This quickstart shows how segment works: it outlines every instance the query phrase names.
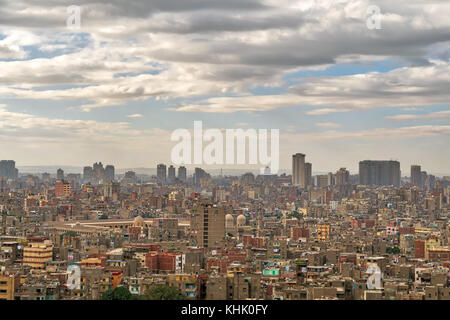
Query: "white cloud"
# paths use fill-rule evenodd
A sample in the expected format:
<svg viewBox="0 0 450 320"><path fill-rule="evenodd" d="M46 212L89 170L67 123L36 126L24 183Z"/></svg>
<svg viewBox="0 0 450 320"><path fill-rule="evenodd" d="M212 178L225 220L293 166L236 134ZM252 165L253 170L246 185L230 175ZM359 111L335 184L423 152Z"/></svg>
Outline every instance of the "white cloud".
<svg viewBox="0 0 450 320"><path fill-rule="evenodd" d="M0 42L0 59L22 59L26 57L26 54L19 46L9 45Z"/></svg>
<svg viewBox="0 0 450 320"><path fill-rule="evenodd" d="M140 118L144 116L141 114L131 114L126 117L131 118Z"/></svg>
<svg viewBox="0 0 450 320"><path fill-rule="evenodd" d="M418 126L395 128L381 128L359 131L337 131L333 130L324 132L314 133L285 134L283 138L287 141L314 141L341 140L345 139L356 140L378 140L382 141L387 138L396 140L403 139L411 139L435 137L450 136L450 126L445 125L441 126L424 125L422 126Z"/></svg>
<svg viewBox="0 0 450 320"><path fill-rule="evenodd" d="M0 106L0 142L4 148L9 150L9 154L23 164L42 165L46 164L87 163L101 159L109 160L110 163L119 162L121 166L139 165L149 167L154 166L159 159L169 160L170 154L166 153L167 147L171 145L170 137L171 131L156 128L139 130L133 129L129 122L104 122L89 120L78 120L56 119L35 116L24 113L7 111L5 106ZM156 162L151 164L152 159Z"/></svg>
<svg viewBox="0 0 450 320"><path fill-rule="evenodd" d="M424 114L401 114L392 116L388 116L385 118L389 119L402 121L407 120L415 120L436 119L446 119L450 118L450 110L443 110L445 111L440 111Z"/></svg>
<svg viewBox="0 0 450 320"><path fill-rule="evenodd" d="M426 56L430 50L444 50L438 45L448 41L450 24L445 13L450 7L446 1L403 3L388 1L376 1L382 9L383 29L375 32L366 27L367 7L373 3L368 0L335 1L328 0L303 2L295 1L280 2L257 0L227 2L212 0L148 1L82 1L78 3L82 8L82 26L79 34L89 39L86 43L74 38L66 27L67 8L72 2L44 0L39 2L20 0L12 2L3 2L0 11L0 32L6 35L0 50L0 59L26 59L25 47L32 45L45 52L65 52L50 58L1 62L0 82L4 88L1 93L23 99L34 96L38 99L86 99L90 102L80 107L87 111L97 107L124 105L129 101L158 97L177 98L215 96L218 100L223 93L247 96L255 85L287 86L282 79L287 73L314 68L321 69L340 61L353 62L367 57L373 60L398 59L416 64L427 64ZM272 110L279 99L282 106L301 103L326 106L322 112L338 98L336 107L340 109L364 109L379 103L391 103L393 99L376 99L370 96L367 101L361 98L362 94L371 93L375 95L392 88L393 84L377 82L378 74L373 74L367 79L355 76L322 79L295 87L288 98L273 97L273 104L266 99L260 106L240 106L223 108L219 105L231 102L224 100L206 107L202 103L173 107L180 111L231 112L238 110ZM426 81L404 70L404 76L413 76L412 80L400 79L396 94L412 94L413 99L405 99L404 104L436 103L429 95L420 99L420 81ZM439 81L425 80L438 86L435 100L442 101L442 88L448 79L440 77ZM41 92L38 87L62 85L67 87ZM342 101L341 95L352 98L347 108ZM353 94L341 89L350 85L356 86ZM76 51L76 45L81 43L84 48ZM88 86L84 88L70 88L79 85ZM28 88L17 92L15 88Z"/></svg>
<svg viewBox="0 0 450 320"><path fill-rule="evenodd" d="M316 123L316 127L317 126L325 128L337 128L341 127L341 125L333 122L324 122L322 123Z"/></svg>
<svg viewBox="0 0 450 320"><path fill-rule="evenodd" d="M364 110L379 107L399 107L411 105L422 106L437 104L446 104L450 99L450 62L433 61L432 65L396 69L386 73L371 72L371 73L337 77L327 77L311 78L303 83L289 87L290 94L255 96L210 98L197 103L176 108L177 111L192 112L218 112L227 113L239 111L263 111L275 109L280 107L313 105L318 106L331 106L326 108L321 108L305 112L309 115L322 115L334 112L344 112L354 110Z"/></svg>

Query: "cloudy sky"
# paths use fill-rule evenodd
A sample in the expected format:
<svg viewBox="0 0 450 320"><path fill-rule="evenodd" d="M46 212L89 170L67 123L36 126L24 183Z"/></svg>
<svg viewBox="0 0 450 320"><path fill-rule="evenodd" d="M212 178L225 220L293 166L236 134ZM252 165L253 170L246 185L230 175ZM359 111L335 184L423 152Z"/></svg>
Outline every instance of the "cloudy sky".
<svg viewBox="0 0 450 320"><path fill-rule="evenodd" d="M424 171L450 174L450 3L446 0L244 0L39 0L0 0L0 159L15 159L18 165L86 165L96 161L113 164L117 167L155 167L158 162L170 163L171 133L178 128L193 128L193 120L202 120L205 128L259 128L280 130L281 168L290 168L292 153L304 152L314 171L334 171L343 166L356 172L359 159L396 159L400 161L403 173L408 175L410 164L421 164ZM71 4L81 7L81 24L79 29L72 27L68 8ZM378 5L381 30L373 27L368 7Z"/></svg>

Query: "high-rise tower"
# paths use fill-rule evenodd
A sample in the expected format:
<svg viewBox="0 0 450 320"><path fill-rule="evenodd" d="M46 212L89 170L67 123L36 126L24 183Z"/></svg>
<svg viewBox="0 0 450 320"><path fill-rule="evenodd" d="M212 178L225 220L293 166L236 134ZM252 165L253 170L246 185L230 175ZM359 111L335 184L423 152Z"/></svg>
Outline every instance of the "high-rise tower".
<svg viewBox="0 0 450 320"><path fill-rule="evenodd" d="M400 187L400 163L397 161L378 161L366 160L359 163L359 180L361 185L388 186L393 185L391 186Z"/></svg>
<svg viewBox="0 0 450 320"><path fill-rule="evenodd" d="M209 204L201 204L192 211L190 219L190 227L192 232L193 230L195 244L199 247L207 248L222 247L224 243L225 235L225 211L223 207L219 207Z"/></svg>
<svg viewBox="0 0 450 320"><path fill-rule="evenodd" d="M298 153L292 156L292 184L296 186L300 186L301 188L305 188L306 184L305 173L305 155L300 153Z"/></svg>
<svg viewBox="0 0 450 320"><path fill-rule="evenodd" d="M166 182L166 165L164 164L158 164L157 167L157 177L160 182Z"/></svg>
<svg viewBox="0 0 450 320"><path fill-rule="evenodd" d="M419 165L412 165L411 168L411 185L414 186L420 187L422 186L421 177L421 166Z"/></svg>

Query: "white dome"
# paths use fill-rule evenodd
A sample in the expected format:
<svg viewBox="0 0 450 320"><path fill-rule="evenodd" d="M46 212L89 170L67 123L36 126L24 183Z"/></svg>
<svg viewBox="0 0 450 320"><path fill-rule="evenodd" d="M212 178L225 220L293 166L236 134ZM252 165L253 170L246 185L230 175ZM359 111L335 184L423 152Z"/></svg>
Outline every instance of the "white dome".
<svg viewBox="0 0 450 320"><path fill-rule="evenodd" d="M233 218L232 214L228 214L225 216L225 220L228 221L233 221L234 223L234 216Z"/></svg>
<svg viewBox="0 0 450 320"><path fill-rule="evenodd" d="M240 226L245 226L246 224L246 217L242 214L238 216L237 219L237 225Z"/></svg>
<svg viewBox="0 0 450 320"><path fill-rule="evenodd" d="M133 223L133 227L144 227L145 223L143 218L141 216L137 216L134 220Z"/></svg>
<svg viewBox="0 0 450 320"><path fill-rule="evenodd" d="M234 225L234 218L231 214L227 214L225 217L225 223L226 227L233 227Z"/></svg>

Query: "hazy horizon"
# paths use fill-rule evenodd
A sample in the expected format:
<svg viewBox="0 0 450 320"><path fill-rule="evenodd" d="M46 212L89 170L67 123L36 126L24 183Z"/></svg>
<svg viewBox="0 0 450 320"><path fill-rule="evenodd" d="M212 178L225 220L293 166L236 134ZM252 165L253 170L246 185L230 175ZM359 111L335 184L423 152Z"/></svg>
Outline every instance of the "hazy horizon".
<svg viewBox="0 0 450 320"><path fill-rule="evenodd" d="M75 173L73 174L83 173L83 167L90 165L78 166L72 166L68 165L60 166L56 165L40 166L18 166L17 163L15 167L19 169L19 174L23 174L27 173L31 174L48 173L56 176L56 170L60 168L64 170L65 174ZM195 167L199 167L203 169L207 172L214 173L216 176L222 169L225 175L226 174L233 171L241 173L250 172L258 174L260 169L256 168L241 168L237 167L231 168L211 168L208 166L186 166L188 174L194 172ZM152 171L152 174L156 174L156 167L115 167L115 171L116 175L124 173L129 170L135 170L137 174L143 174L142 171ZM311 174L316 175L326 174L330 172L335 173L339 168L334 169L336 170L313 170ZM426 171L428 174L432 174L439 177L450 176L450 173L436 172L422 169L422 171ZM279 170L278 175L285 173L290 176L292 169L282 169ZM410 177L410 171L401 170L401 177ZM348 170L353 175L358 174L358 171ZM104 166L110 164L102 162ZM166 164L168 168L171 164ZM50 173L50 169L55 169ZM177 169L179 166L174 165ZM33 169L30 171L25 171L28 170Z"/></svg>

